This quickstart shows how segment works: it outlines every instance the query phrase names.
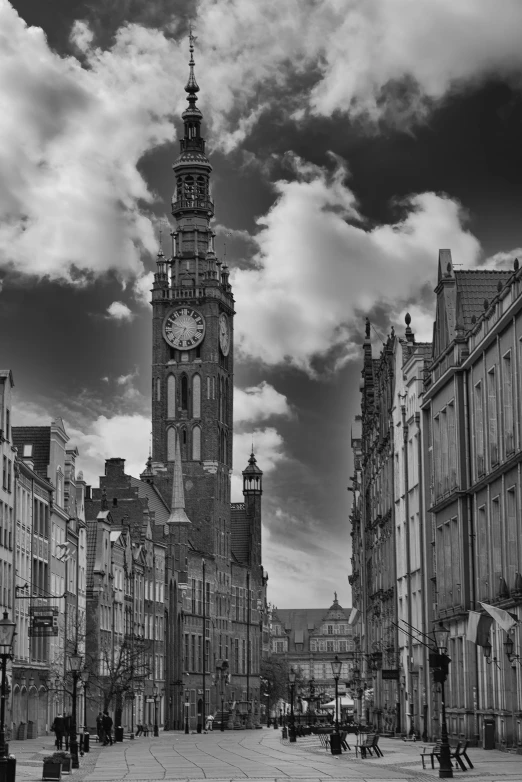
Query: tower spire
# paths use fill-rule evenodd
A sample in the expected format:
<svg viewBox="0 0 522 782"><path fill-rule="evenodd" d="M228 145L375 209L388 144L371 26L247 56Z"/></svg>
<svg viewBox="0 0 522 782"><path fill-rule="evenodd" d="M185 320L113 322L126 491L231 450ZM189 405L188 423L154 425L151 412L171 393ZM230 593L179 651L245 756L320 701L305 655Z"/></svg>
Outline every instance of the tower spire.
<svg viewBox="0 0 522 782"><path fill-rule="evenodd" d="M171 512L168 521L169 524L174 523L191 523L185 512L185 504L183 482L180 444L179 433L176 432L175 460L173 467L172 501L171 506Z"/></svg>
<svg viewBox="0 0 522 782"><path fill-rule="evenodd" d="M193 34L192 22L189 27L189 49L190 53L189 68L189 76L187 84L185 87L185 91L190 95L194 94L194 103L197 99L196 94L200 89L197 83L194 72L195 61L194 60L194 44L197 39ZM190 96L187 100L191 101Z"/></svg>

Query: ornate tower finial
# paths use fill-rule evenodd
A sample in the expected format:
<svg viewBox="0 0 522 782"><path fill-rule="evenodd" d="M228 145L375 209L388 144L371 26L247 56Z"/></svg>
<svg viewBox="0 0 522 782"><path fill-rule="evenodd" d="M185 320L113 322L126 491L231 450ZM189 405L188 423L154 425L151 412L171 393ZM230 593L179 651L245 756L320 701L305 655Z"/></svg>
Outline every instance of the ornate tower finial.
<svg viewBox="0 0 522 782"><path fill-rule="evenodd" d="M188 83L185 87L185 91L190 94L193 94L194 103L196 99L195 95L200 89L196 81L194 71L195 62L194 59L194 44L197 39L193 34L192 22L189 27L189 41L190 43L189 48L190 52L189 69L190 67ZM192 100L189 96L189 102Z"/></svg>

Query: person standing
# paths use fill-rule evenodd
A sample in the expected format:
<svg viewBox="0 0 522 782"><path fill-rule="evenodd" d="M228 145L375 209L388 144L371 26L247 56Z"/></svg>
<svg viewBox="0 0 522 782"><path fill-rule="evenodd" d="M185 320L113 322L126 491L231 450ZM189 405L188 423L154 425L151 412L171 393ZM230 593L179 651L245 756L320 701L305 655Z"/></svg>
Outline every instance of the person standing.
<svg viewBox="0 0 522 782"><path fill-rule="evenodd" d="M105 738L104 747L108 742L111 747L113 743L112 736L112 731L113 721L107 710L103 714L103 729L105 734Z"/></svg>
<svg viewBox="0 0 522 782"><path fill-rule="evenodd" d="M105 742L105 735L103 727L103 715L100 711L96 719L96 726L99 743L102 744Z"/></svg>

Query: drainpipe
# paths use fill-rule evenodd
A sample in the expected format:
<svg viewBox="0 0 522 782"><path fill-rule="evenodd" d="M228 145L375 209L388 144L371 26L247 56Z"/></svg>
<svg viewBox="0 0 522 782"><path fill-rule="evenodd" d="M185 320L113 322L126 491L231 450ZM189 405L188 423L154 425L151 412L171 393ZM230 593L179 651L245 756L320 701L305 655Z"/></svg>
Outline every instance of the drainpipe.
<svg viewBox="0 0 522 782"><path fill-rule="evenodd" d="M250 573L248 570L247 575L247 653L246 687L247 711L247 727L252 727L252 715L250 705L250 627L251 617L250 580Z"/></svg>
<svg viewBox="0 0 522 782"><path fill-rule="evenodd" d="M203 601L203 655L202 686L203 690L202 705L202 722L201 729L204 730L206 721L206 715L205 704L206 692L205 688L206 684L206 577L206 564L205 560L202 560L202 579Z"/></svg>
<svg viewBox="0 0 522 782"><path fill-rule="evenodd" d="M420 602L421 612L421 624L422 630L425 634L428 629L425 603L427 591L425 561L425 539L424 528L425 514L423 505L424 501L423 465L422 452L421 421L421 413L417 412L415 415L419 435L418 438L418 470L419 514L420 550L422 559L421 566L421 570L424 574L424 581L422 584L422 598ZM423 659L423 726L422 741L428 741L428 735L427 724L428 722L428 694L430 685L429 678L429 667L426 647L422 645ZM422 378L418 379L422 384Z"/></svg>

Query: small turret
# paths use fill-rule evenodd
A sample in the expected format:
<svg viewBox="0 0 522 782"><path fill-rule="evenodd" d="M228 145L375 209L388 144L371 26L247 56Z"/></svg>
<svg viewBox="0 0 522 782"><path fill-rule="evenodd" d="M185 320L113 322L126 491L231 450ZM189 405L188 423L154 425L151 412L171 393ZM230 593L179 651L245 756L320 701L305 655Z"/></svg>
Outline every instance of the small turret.
<svg viewBox="0 0 522 782"><path fill-rule="evenodd" d="M242 474L243 476L243 493L245 496L250 495L262 495L262 477L263 473L258 466L253 452L252 452L249 460L248 465Z"/></svg>

